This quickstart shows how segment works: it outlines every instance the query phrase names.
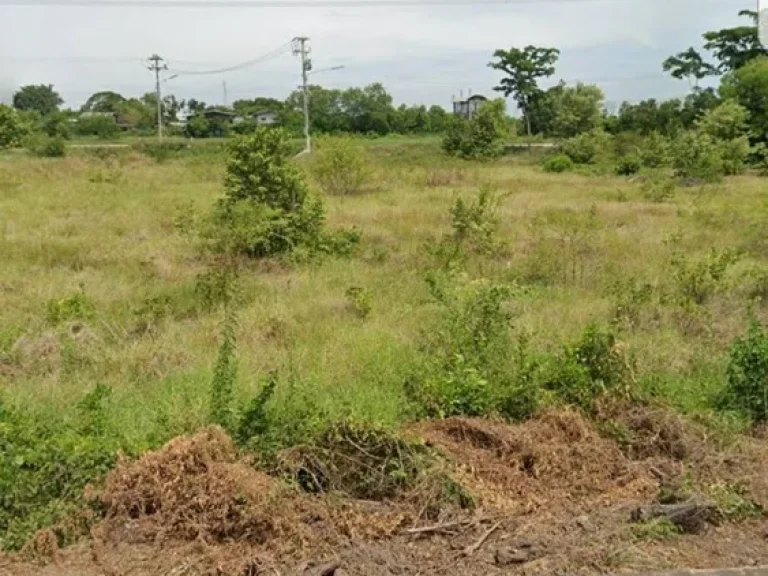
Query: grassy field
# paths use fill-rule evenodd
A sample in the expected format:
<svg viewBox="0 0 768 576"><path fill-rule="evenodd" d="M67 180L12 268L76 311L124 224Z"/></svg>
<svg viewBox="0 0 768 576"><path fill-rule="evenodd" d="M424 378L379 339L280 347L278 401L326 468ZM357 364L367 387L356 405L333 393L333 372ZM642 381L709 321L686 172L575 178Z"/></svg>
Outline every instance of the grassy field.
<svg viewBox="0 0 768 576"><path fill-rule="evenodd" d="M614 333L632 361L636 386L692 416L721 423L712 406L723 386L727 353L733 340L746 332L749 313L768 319L768 201L764 180L754 176L733 177L720 184L678 187L666 202L652 202L641 179L590 173L547 174L539 168L537 158L523 154L484 164L443 158L436 140L396 140L373 141L368 147L374 177L364 195L325 198L330 229L354 226L363 233L359 251L352 256L298 264L288 259L245 263L238 282L241 301L237 309L238 403L244 404L258 392L272 371L280 382L268 407L287 441L307 427L346 418L394 426L415 416L403 386L428 363L425 345L442 324L443 312L430 293L425 275L441 266L428 246L453 233L450 211L458 197L472 201L483 186L496 191L500 224L491 253L472 254L463 267L464 276L512 287L510 338L526 344L532 356L555 358L593 322ZM175 156L161 163L130 149L99 157L83 149L63 159L38 159L19 154L0 156L0 397L2 404L54 429L82 419L83 399L99 385L105 392L103 422L123 449L137 453L208 423L211 374L220 340L222 310L207 305L200 287L212 261L174 225L192 206L203 212L222 194L225 156L217 150ZM366 295L363 303L347 296L351 287Z"/></svg>

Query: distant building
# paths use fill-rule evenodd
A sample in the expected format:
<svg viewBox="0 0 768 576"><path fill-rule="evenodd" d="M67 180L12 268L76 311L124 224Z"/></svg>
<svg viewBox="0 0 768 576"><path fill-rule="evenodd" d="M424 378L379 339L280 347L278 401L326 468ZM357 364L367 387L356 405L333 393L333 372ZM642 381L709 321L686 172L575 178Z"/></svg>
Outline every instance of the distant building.
<svg viewBox="0 0 768 576"><path fill-rule="evenodd" d="M467 119L471 119L480 108L488 99L481 95L473 95L465 100L453 101L453 109L454 115L462 116Z"/></svg>
<svg viewBox="0 0 768 576"><path fill-rule="evenodd" d="M237 115L233 111L223 108L209 108L204 111L203 114L207 120L210 120L224 122L233 122Z"/></svg>
<svg viewBox="0 0 768 576"><path fill-rule="evenodd" d="M275 125L279 123L279 117L276 112L268 111L260 111L255 113L252 117L258 125Z"/></svg>

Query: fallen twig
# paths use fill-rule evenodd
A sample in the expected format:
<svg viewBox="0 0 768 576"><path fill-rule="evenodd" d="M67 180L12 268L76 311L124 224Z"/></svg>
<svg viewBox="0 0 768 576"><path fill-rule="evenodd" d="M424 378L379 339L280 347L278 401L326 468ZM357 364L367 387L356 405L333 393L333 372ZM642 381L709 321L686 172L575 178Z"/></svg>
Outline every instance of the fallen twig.
<svg viewBox="0 0 768 576"><path fill-rule="evenodd" d="M470 556L477 552L491 535L501 526L502 522L500 521L495 524L482 535L475 543L468 546L462 551L461 556Z"/></svg>
<svg viewBox="0 0 768 576"><path fill-rule="evenodd" d="M424 534L454 530L472 523L463 519L463 521L458 521L418 528L412 528L405 531L409 534Z"/></svg>

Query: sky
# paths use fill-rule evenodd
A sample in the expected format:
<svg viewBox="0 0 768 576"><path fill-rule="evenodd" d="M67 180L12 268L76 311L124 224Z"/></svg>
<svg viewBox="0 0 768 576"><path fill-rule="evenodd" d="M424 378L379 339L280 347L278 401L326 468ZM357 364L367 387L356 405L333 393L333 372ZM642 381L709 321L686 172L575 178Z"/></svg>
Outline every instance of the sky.
<svg viewBox="0 0 768 576"><path fill-rule="evenodd" d="M309 36L315 74L310 81L328 87L344 88L381 81L397 103L451 106L452 98L472 92L491 96L500 73L486 67L495 49L530 45L559 47L562 54L553 80L594 82L604 89L609 109L624 100L635 101L647 97L665 98L684 95L689 90L687 83L671 79L661 71L661 62L668 56L692 45L699 48L701 32L740 24L739 9L753 8L754 0L512 0L507 5L374 7L230 8L211 7L201 8L10 6L0 1L0 101L8 102L14 90L23 84L52 83L70 107L79 107L95 91L110 90L135 97L154 89L154 75L146 69L145 59L155 52L165 58L169 68L166 78L177 72L210 70L258 58L298 36ZM300 84L300 60L289 52L239 72L201 76L182 74L163 82L163 92L216 104L227 102L260 96L283 98ZM342 70L321 72L322 69L344 65Z"/></svg>

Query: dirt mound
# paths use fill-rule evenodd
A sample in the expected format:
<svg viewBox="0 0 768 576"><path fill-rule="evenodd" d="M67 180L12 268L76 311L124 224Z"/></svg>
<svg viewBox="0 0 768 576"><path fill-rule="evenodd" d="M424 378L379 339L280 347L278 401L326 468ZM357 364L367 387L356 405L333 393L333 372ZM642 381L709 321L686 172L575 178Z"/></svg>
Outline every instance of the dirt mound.
<svg viewBox="0 0 768 576"><path fill-rule="evenodd" d="M270 498L274 495L275 483L270 477L256 471L245 462L238 461L236 449L230 438L219 428L211 427L191 437L177 438L158 451L149 453L135 462L121 462L109 475L99 501L107 508L106 518L101 527L107 539L115 529L125 533L125 526L131 526L129 532L140 540L154 539L160 536L190 540L200 537L221 541L234 539L261 544L279 535L280 529L269 512Z"/></svg>
<svg viewBox="0 0 768 576"><path fill-rule="evenodd" d="M548 503L575 501L587 503L592 496L608 502L624 498L651 494L658 487L653 477L629 461L614 442L603 437L576 412L559 411L547 413L523 424L512 426L499 422L459 418L418 424L417 429L428 441L457 462L460 470L459 481L471 492L480 497L484 504L512 512L530 511Z"/></svg>

